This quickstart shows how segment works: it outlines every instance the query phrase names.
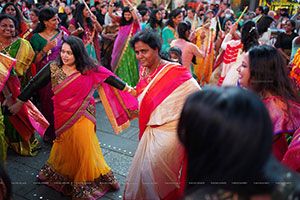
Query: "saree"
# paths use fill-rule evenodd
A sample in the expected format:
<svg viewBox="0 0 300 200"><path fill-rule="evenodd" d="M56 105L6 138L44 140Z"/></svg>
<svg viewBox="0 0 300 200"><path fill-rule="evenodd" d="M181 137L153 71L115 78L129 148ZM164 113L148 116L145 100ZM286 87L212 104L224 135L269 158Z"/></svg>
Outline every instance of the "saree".
<svg viewBox="0 0 300 200"><path fill-rule="evenodd" d="M54 109L56 136L49 158L39 173L39 178L49 186L66 195L71 195L73 199L96 199L102 196L112 187L118 189L118 183L109 167L104 160L96 133L96 123L95 104L93 94L96 88L102 89L102 91L108 91L112 87L103 82L108 77L114 74L103 67L99 67L97 71L89 70L82 76L80 72L76 72L68 77L55 63L50 63L51 77L51 82L54 94L53 98L54 104ZM117 93L122 94L123 105L132 105L127 109L138 110L137 100L128 93L120 91ZM115 105L109 109L118 115L119 113L116 108L121 111L119 100L109 94L105 94L113 104L106 105L104 106ZM131 118L121 114L113 118L121 128L124 124L128 124Z"/></svg>
<svg viewBox="0 0 300 200"><path fill-rule="evenodd" d="M47 141L51 141L55 139L54 118L53 112L54 108L53 107L53 103L52 99L53 93L51 89L51 85L49 83L47 86L43 88L38 91L40 108L42 113L50 124L43 138ZM36 72L38 72L47 64L51 61L55 60L57 56L58 56L60 51L60 47L62 43L62 39L68 35L64 32L60 30L54 37L50 39L50 41L56 38L57 40L57 46L50 50L46 56L38 63L36 63ZM34 50L34 51L38 52L42 50L46 45L48 41L41 36L37 33L36 33L31 37L30 42Z"/></svg>
<svg viewBox="0 0 300 200"><path fill-rule="evenodd" d="M84 29L84 34L82 38L89 55L94 59L98 61L98 63L101 63L100 47L99 42L99 35L94 25L92 30L91 31L87 24L85 24ZM74 27L77 27L76 24L74 17L70 22Z"/></svg>
<svg viewBox="0 0 300 200"><path fill-rule="evenodd" d="M39 134L43 135L49 124L46 120L34 105L29 101L21 108L21 109L16 115L4 117L5 129L5 139L9 146L13 148L16 152L22 155L34 156L38 153L35 151L38 147L38 142L33 136L36 130ZM1 73L1 80L0 84L2 89L5 84L8 87L12 95L12 98L15 100L20 93L21 85L19 80L17 76L9 74L16 62L16 60L0 53ZM7 144L0 148L4 159L6 156ZM5 99L1 92L0 98L1 104ZM1 124L1 131L4 130L3 124ZM1 143L5 143L2 138L1 136ZM1 119L3 120L3 115L1 115Z"/></svg>
<svg viewBox="0 0 300 200"><path fill-rule="evenodd" d="M38 140L34 138L35 128L40 129L39 133L42 134L44 133L44 128L48 128L48 123L43 117L36 109L30 101L27 106L30 108L25 108L15 116L4 116L5 130L6 139L12 149L17 153L21 155L30 156L35 156L40 148L38 142ZM10 70L10 75L8 79L5 83L10 90L15 100L20 93L20 91L27 81L25 77L28 69L34 57L34 52L29 42L19 37L17 40L5 49L2 52L16 59L16 63L14 67ZM40 120L43 125L41 127L43 128L36 127L32 127L28 121L33 113L37 115L33 119ZM2 94L0 98L1 102L5 101Z"/></svg>
<svg viewBox="0 0 300 200"><path fill-rule="evenodd" d="M300 161L299 157L300 151L299 141L300 131L300 104L289 100L285 100L289 102L289 114L286 113L287 107L285 101L282 97L274 96L276 97L271 97L264 100L264 102L268 110L273 123L274 131L274 135L282 134L277 141L273 142L273 153L278 160L288 167L296 171L300 172ZM293 135L290 145L288 146L285 136L285 134Z"/></svg>
<svg viewBox="0 0 300 200"><path fill-rule="evenodd" d="M238 78L238 74L236 71L236 69L242 61L243 56L240 55L243 53L242 50L243 45L240 40L236 40L232 39L232 35L231 34L227 34L221 45L221 47L225 52L224 51L223 61L223 65L220 77L217 85L221 87L223 83L226 78L227 85L235 85L237 82ZM230 70L233 75L233 78L232 75L227 75ZM238 58L239 62L238 64L237 60ZM232 65L236 65L233 68Z"/></svg>
<svg viewBox="0 0 300 200"><path fill-rule="evenodd" d="M140 28L138 22L134 22L129 25L121 26L120 25L119 33L115 41L112 54L111 67L112 71L125 82L131 86L133 87L137 84L139 77L139 73L138 64L134 50L130 47L129 42L132 37Z"/></svg>
<svg viewBox="0 0 300 200"><path fill-rule="evenodd" d="M164 52L168 52L171 46L170 45L173 40L178 39L177 33L176 33L175 29L170 26L165 27L162 31L162 38L163 44L162 42L162 47L161 51Z"/></svg>
<svg viewBox="0 0 300 200"><path fill-rule="evenodd" d="M216 33L213 29L209 29L204 27L197 29L196 36L197 40L196 44L200 50L201 46L204 45L205 55L203 58L200 58L196 57L196 65L194 65L194 74L196 75L197 79L197 80L202 86L206 83L207 84L209 83L212 72L214 60L214 44L213 44L215 39ZM206 38L204 40L204 44L201 44L201 40L200 37L203 30L206 34Z"/></svg>
<svg viewBox="0 0 300 200"><path fill-rule="evenodd" d="M175 64L167 64L159 67L158 72L154 72L154 78L148 84L147 79L141 77L137 87L137 91L140 110L139 124L140 130L140 142L134 157L126 182L124 194L124 199L175 199L179 194L179 184L180 169L183 163L185 153L183 147L177 137L177 125L184 102L188 95L200 89L199 86L188 71L186 67Z"/></svg>

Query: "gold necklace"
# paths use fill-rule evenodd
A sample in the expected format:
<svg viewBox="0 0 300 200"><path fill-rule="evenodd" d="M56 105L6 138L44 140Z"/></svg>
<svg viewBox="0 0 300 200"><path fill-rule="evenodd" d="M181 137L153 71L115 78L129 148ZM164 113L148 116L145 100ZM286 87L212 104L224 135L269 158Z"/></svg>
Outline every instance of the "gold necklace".
<svg viewBox="0 0 300 200"><path fill-rule="evenodd" d="M154 72L150 73L148 68L147 67L144 71L144 74L143 75L144 79L147 78L146 81L147 83L151 83L150 82L155 74L156 74L157 70L160 65L162 61L160 59L160 61L156 66Z"/></svg>
<svg viewBox="0 0 300 200"><path fill-rule="evenodd" d="M0 41L1 52L5 54L10 56L9 52L10 52L12 45L13 42L11 42L8 46L4 47L6 46L1 42Z"/></svg>

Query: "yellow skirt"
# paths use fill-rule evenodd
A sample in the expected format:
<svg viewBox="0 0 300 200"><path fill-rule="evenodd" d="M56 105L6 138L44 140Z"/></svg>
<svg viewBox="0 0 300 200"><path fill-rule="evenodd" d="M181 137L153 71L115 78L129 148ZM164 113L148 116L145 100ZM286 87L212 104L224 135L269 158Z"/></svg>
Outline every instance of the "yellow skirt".
<svg viewBox="0 0 300 200"><path fill-rule="evenodd" d="M89 199L98 198L105 194L111 187L118 189L119 185L110 168L105 162L95 131L95 126L93 122L82 115L74 125L62 134L55 140L48 160L39 173L39 178L58 191L63 193L66 195L72 195L73 199Z"/></svg>

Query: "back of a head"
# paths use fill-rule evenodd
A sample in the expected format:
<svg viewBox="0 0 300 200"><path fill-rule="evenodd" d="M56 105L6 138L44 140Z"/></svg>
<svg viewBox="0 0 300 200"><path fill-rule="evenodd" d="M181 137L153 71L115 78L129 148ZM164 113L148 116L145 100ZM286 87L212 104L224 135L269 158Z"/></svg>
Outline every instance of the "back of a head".
<svg viewBox="0 0 300 200"><path fill-rule="evenodd" d="M189 32L191 28L190 24L184 21L181 21L178 25L177 27L178 37L187 41L189 41L188 38L187 34L186 33L188 30Z"/></svg>
<svg viewBox="0 0 300 200"><path fill-rule="evenodd" d="M259 36L260 36L265 32L267 31L273 21L273 18L271 16L265 15L265 17L264 15L258 23L257 26Z"/></svg>
<svg viewBox="0 0 300 200"><path fill-rule="evenodd" d="M225 189L243 194L247 194L260 193L270 186L257 186L253 182L258 181L262 181L262 169L271 152L272 138L272 123L268 113L263 103L258 96L250 92L237 87L208 87L189 96L184 105L178 126L178 135L180 140L184 145L188 155L188 161L187 182L205 182L205 185L187 184L187 192L192 191L201 187L215 187ZM226 185L211 185L211 182L226 182ZM247 182L247 185L239 184L233 184L233 182Z"/></svg>
<svg viewBox="0 0 300 200"><path fill-rule="evenodd" d="M243 51L247 52L252 46L259 45L258 38L258 33L255 21L249 20L245 22L242 27L241 37L241 41L243 44Z"/></svg>

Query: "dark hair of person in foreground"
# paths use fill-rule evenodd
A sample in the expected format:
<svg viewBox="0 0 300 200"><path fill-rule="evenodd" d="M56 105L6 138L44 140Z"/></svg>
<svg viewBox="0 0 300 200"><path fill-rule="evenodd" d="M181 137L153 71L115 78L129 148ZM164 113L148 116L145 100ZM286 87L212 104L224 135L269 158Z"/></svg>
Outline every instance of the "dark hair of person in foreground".
<svg viewBox="0 0 300 200"><path fill-rule="evenodd" d="M252 92L236 87L208 87L189 96L184 105L178 126L178 134L179 138L186 150L188 157L186 184L186 195L190 194L200 189L210 193L217 193L220 189L231 192L240 196L248 197L254 195L267 193L273 188L272 184L255 184L258 182L265 182L266 180L263 174L263 169L271 154L272 137L273 129L271 121L268 112L260 98Z"/></svg>

